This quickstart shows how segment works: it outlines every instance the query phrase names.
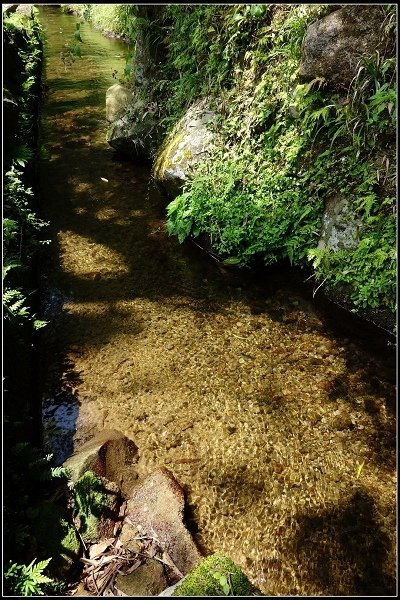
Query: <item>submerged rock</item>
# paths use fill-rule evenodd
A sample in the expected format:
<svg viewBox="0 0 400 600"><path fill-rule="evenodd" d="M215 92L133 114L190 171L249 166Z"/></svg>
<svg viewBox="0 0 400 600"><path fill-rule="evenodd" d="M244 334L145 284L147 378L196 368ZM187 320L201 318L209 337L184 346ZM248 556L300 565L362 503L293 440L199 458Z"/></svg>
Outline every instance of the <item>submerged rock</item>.
<svg viewBox="0 0 400 600"><path fill-rule="evenodd" d="M306 80L321 77L332 83L348 85L357 74L361 59L371 57L378 49L381 53L386 43L382 25L384 18L383 6L375 5L348 5L311 24L308 28L302 46L302 61L299 74L302 79Z"/></svg>
<svg viewBox="0 0 400 600"><path fill-rule="evenodd" d="M121 532L120 539L123 544L134 552L138 550L137 542L134 538L138 536L138 529L155 536L178 570L179 570L179 578L186 574L200 562L201 556L190 534L183 523L183 515L185 502L182 488L167 469L163 468L156 471L137 484L130 499L128 500L125 520Z"/></svg>
<svg viewBox="0 0 400 600"><path fill-rule="evenodd" d="M175 126L165 141L156 158L153 170L153 174L156 181L163 189L171 199L179 195L186 180L197 165L204 157L211 147L215 134L210 128L210 124L215 122L216 114L208 108L206 100L202 100L190 108Z"/></svg>

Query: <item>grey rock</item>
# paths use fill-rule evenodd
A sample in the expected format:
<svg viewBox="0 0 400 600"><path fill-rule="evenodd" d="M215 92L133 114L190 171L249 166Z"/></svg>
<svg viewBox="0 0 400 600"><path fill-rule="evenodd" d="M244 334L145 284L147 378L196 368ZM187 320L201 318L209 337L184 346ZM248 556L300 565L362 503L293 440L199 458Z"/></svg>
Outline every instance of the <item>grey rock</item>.
<svg viewBox="0 0 400 600"><path fill-rule="evenodd" d="M351 250L355 249L358 245L359 241L359 236L362 225L361 219L359 219L352 204L351 199L336 196L328 200L326 204L322 219L322 227L321 234L318 245L320 249L328 247L335 251L346 249Z"/></svg>
<svg viewBox="0 0 400 600"><path fill-rule="evenodd" d="M175 126L172 131L167 137L156 158L153 170L154 177L159 186L164 189L168 196L172 199L181 193L184 183L190 176L196 166L202 161L212 145L215 138L215 133L209 126L216 121L216 114L207 107L207 100L203 99L188 110Z"/></svg>
<svg viewBox="0 0 400 600"><path fill-rule="evenodd" d="M123 114L124 110L129 103L133 98L132 90L121 84L117 83L107 89L106 96L106 120L111 123L117 120Z"/></svg>
<svg viewBox="0 0 400 600"><path fill-rule="evenodd" d="M302 80L309 80L320 77L329 82L348 86L352 80L357 74L361 59L373 56L376 50L381 51L386 43L385 36L381 26L384 20L383 6L377 5L346 5L310 25L304 39L302 49L302 60L299 75Z"/></svg>

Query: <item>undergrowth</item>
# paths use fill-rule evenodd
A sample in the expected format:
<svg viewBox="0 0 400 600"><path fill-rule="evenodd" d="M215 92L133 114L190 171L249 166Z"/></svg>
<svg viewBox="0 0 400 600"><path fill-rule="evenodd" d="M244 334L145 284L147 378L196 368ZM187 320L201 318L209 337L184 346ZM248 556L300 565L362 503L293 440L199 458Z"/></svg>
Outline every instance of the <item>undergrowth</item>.
<svg viewBox="0 0 400 600"><path fill-rule="evenodd" d="M41 27L34 10L34 18L28 18L18 13L3 16L4 47L11 53L13 73L4 78L4 85L10 85L9 93L18 103L18 119L12 139L8 140L4 156L3 191L4 204L3 219L3 316L6 328L5 350L13 357L14 362L21 360L21 380L28 376L22 371L26 366L21 355L13 353L31 346L33 330L43 327L46 323L38 318L30 305L35 291L31 289L33 261L42 245L48 243L41 234L48 224L40 219L35 210L36 198L30 182L34 179L36 148L36 124L37 104L40 86L42 55ZM62 590L62 585L45 573L52 558L35 556L35 542L32 532L32 524L37 516L34 504L54 491L54 482L65 475L63 469L51 467L51 456L45 456L42 451L26 440L27 432L32 426L31 416L33 399L13 395L20 389L12 380L6 366L5 371L6 389L3 419L4 423L4 486L3 507L4 544L3 548L4 588L6 595L16 596L49 595ZM11 359L7 355L8 369Z"/></svg>
<svg viewBox="0 0 400 600"><path fill-rule="evenodd" d="M228 263L246 266L262 260L266 265L285 260L302 267L312 263L318 287L346 290L355 310L368 308L396 310L396 252L395 156L392 149L395 142L396 112L395 57L378 53L359 63L357 74L348 89L334 88L321 78L303 84L298 77L302 41L308 25L328 12L328 5L300 6L257 5L234 7L174 7L171 12L177 20L170 41L170 64L181 70L168 90L167 106L182 106L208 94L219 115L215 150L187 182L181 194L168 205L168 230L182 241L190 236L206 235L215 251ZM327 201L339 195L355 206L359 240L358 247L336 250L318 247L323 210ZM393 7L382 7L383 27L393 28ZM207 26L212 42L207 53Z"/></svg>
<svg viewBox="0 0 400 600"><path fill-rule="evenodd" d="M25 276L31 265L33 258L43 244L47 244L49 240L43 239L42 232L48 224L38 217L34 209L35 201L33 189L26 182L29 178L28 172L35 158L34 119L36 102L38 97L42 56L41 27L37 19L25 19L22 14L14 13L4 19L3 26L4 35L10 45L19 45L18 51L20 63L23 67L18 93L19 113L17 130L10 152L9 168L4 175L3 188L4 195L3 228L3 298L4 318L17 326L29 321L35 329L45 326L45 322L37 318L29 305L29 298L34 291L26 289Z"/></svg>

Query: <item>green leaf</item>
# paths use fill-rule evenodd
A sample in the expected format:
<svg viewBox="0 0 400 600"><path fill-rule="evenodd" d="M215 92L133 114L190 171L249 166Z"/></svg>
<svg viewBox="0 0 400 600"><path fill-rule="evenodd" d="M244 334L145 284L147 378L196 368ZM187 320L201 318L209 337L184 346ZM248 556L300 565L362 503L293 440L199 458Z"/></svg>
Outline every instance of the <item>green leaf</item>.
<svg viewBox="0 0 400 600"><path fill-rule="evenodd" d="M223 264L228 265L238 265L241 263L241 259L237 257L229 257L223 261Z"/></svg>
<svg viewBox="0 0 400 600"><path fill-rule="evenodd" d="M229 595L230 593L230 587L228 583L227 583L223 585L222 586L223 590L225 595Z"/></svg>
<svg viewBox="0 0 400 600"><path fill-rule="evenodd" d="M265 5L261 5L257 4L259 5L252 5L250 11L252 16L256 18L260 18L265 13L266 7Z"/></svg>

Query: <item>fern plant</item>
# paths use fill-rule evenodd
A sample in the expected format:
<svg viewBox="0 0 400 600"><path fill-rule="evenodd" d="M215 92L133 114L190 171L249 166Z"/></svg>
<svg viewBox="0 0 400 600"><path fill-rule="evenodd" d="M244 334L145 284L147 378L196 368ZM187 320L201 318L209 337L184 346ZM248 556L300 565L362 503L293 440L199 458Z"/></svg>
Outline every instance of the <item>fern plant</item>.
<svg viewBox="0 0 400 600"><path fill-rule="evenodd" d="M29 596L44 595L43 585L53 583L53 579L43 574L51 559L51 558L36 563L36 558L28 565L14 563L10 563L4 575L9 594L17 596Z"/></svg>

